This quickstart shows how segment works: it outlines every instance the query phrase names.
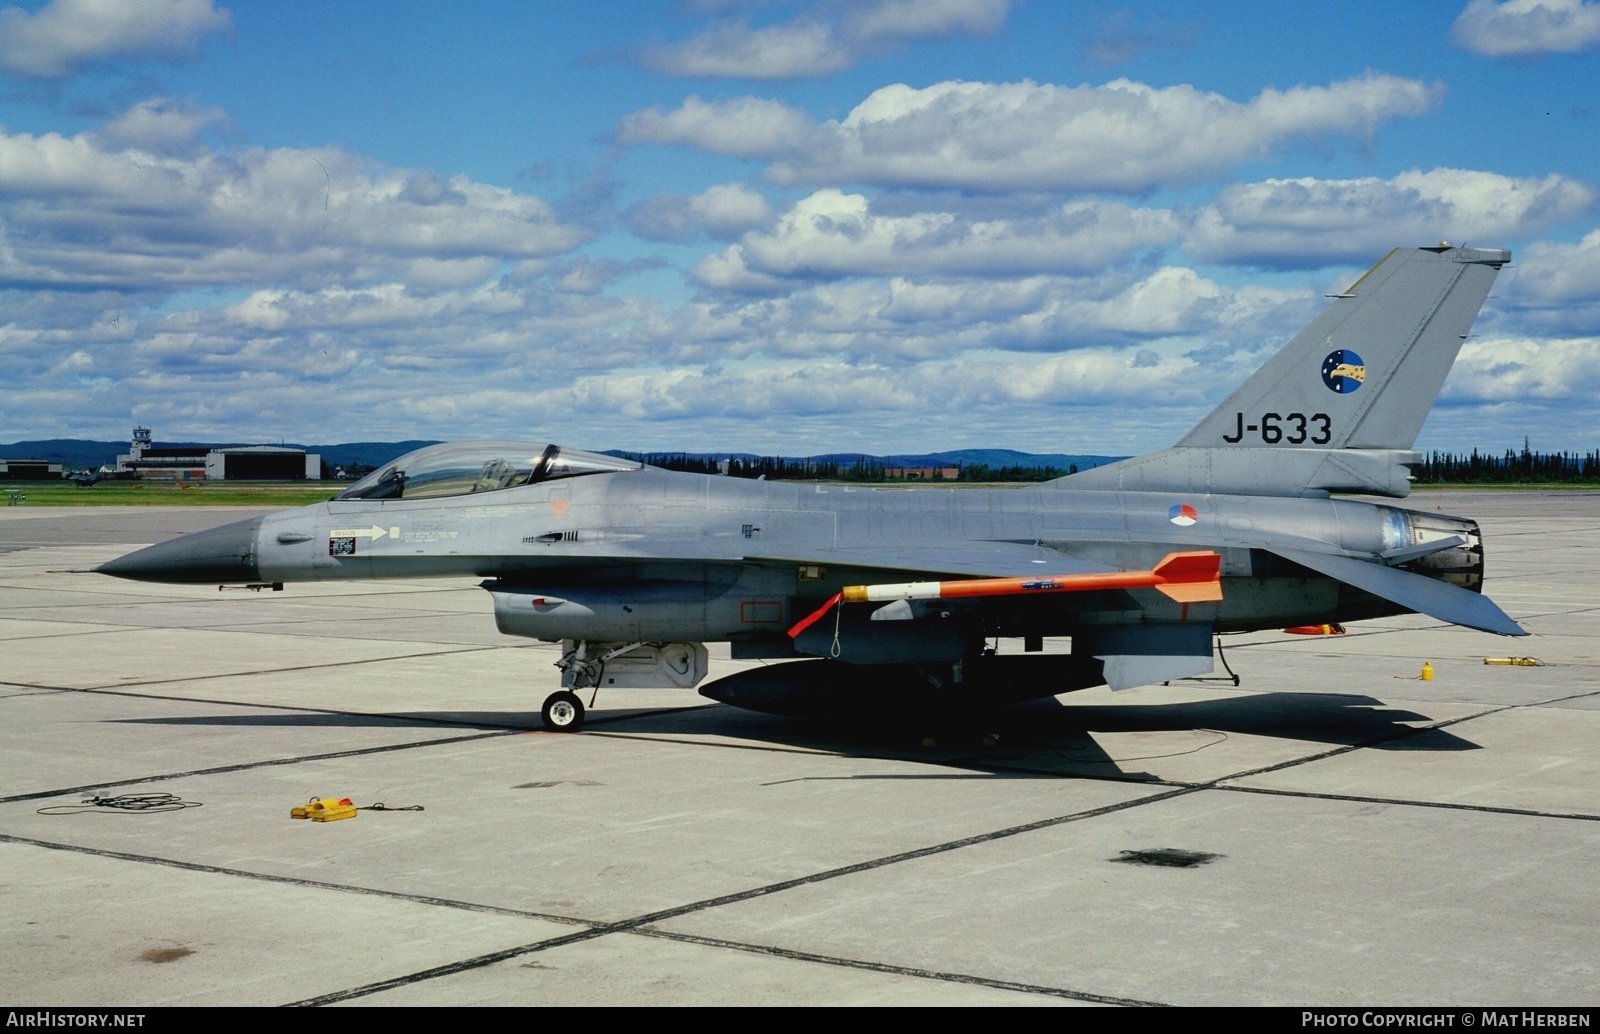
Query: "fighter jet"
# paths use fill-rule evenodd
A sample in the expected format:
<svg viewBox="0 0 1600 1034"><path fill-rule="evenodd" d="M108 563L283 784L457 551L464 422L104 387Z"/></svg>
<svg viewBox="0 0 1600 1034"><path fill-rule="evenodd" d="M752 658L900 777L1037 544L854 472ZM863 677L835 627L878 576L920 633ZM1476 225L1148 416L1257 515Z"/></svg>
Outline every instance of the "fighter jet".
<svg viewBox="0 0 1600 1034"><path fill-rule="evenodd" d="M1333 495L1407 496L1417 434L1509 251L1440 246L1390 251L1173 447L1023 489L903 489L749 480L676 472L551 444L477 440L422 448L381 467L329 501L157 543L98 567L103 574L160 582L274 585L301 580L479 577L502 633L560 643L560 687L544 699L541 719L550 730L577 730L600 687L697 687L708 674L706 642L728 642L732 658L777 661L708 683L700 692L717 700L777 713L829 712L843 719L880 707L969 712L1103 684L1119 690L1211 673L1220 634L1354 621L1411 612L1504 636L1526 633L1483 594L1484 548L1477 522Z"/></svg>

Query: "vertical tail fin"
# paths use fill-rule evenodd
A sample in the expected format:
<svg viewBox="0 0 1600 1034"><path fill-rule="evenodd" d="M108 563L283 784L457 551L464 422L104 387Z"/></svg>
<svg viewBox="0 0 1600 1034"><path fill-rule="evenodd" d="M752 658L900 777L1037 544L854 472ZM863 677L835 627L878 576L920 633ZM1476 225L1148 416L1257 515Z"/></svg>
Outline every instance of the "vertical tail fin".
<svg viewBox="0 0 1600 1034"><path fill-rule="evenodd" d="M1417 460L1410 449L1501 266L1511 260L1509 251L1441 247L1392 250L1205 418L1172 449L1086 472L1073 478L1076 484L1143 490L1179 489L1253 494L1296 495L1345 490L1404 496L1409 489L1407 464Z"/></svg>
<svg viewBox="0 0 1600 1034"><path fill-rule="evenodd" d="M1250 447L1268 445L1333 448L1410 449L1501 266L1511 258L1507 250L1443 248L1393 249L1178 443L1182 447ZM1282 424L1292 412L1306 415L1306 433ZM1279 433L1263 420L1276 413Z"/></svg>

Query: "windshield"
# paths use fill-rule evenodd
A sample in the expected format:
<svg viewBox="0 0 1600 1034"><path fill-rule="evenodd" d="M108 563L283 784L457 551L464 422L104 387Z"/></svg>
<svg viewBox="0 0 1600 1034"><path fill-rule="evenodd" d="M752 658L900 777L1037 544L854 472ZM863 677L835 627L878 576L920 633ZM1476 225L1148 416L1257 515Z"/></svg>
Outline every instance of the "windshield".
<svg viewBox="0 0 1600 1034"><path fill-rule="evenodd" d="M472 441L435 445L409 453L381 467L334 498L338 500L364 499L435 498L487 492L561 478L640 469L642 464L609 456L538 443L494 441Z"/></svg>

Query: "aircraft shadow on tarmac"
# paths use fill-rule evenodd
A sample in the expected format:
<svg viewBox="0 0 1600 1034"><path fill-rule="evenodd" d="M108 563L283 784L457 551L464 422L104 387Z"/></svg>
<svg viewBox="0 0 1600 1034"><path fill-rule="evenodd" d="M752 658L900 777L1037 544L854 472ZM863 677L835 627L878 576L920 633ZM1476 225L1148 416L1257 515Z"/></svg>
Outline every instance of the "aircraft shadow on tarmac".
<svg viewBox="0 0 1600 1034"><path fill-rule="evenodd" d="M966 719L931 722L888 716L856 722L766 715L721 704L591 712L589 734L734 738L747 745L815 750L861 757L889 757L1015 774L1072 774L1127 779L1156 778L1139 770L1138 762L1211 750L1236 735L1294 740L1331 747L1369 747L1386 750L1456 751L1480 749L1478 745L1442 728L1417 728L1408 723L1433 721L1430 716L1386 705L1375 697L1350 694L1278 693L1161 704L1076 703L1053 698L1016 705ZM201 727L335 729L417 727L542 732L536 711L429 711L380 713L286 712L116 719L116 723Z"/></svg>

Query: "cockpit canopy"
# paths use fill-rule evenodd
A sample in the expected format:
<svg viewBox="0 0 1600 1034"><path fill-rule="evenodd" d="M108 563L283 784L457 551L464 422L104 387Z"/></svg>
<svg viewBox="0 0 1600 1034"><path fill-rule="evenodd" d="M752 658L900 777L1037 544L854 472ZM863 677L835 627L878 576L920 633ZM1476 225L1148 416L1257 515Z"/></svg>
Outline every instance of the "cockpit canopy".
<svg viewBox="0 0 1600 1034"><path fill-rule="evenodd" d="M414 451L384 465L337 496L335 500L439 498L495 491L562 478L640 469L642 464L605 455L538 443L502 441L468 441L435 445Z"/></svg>

